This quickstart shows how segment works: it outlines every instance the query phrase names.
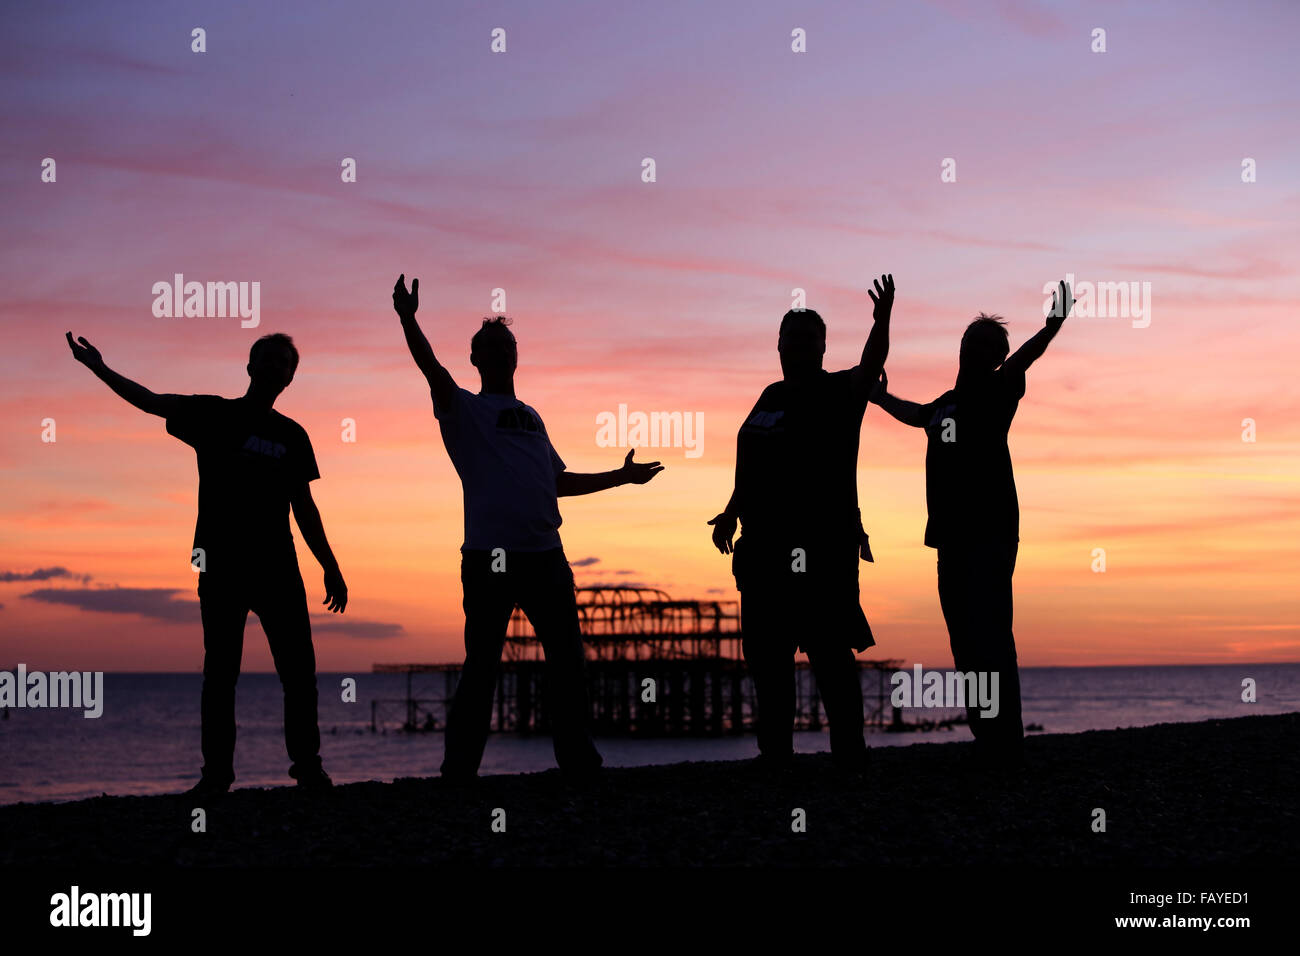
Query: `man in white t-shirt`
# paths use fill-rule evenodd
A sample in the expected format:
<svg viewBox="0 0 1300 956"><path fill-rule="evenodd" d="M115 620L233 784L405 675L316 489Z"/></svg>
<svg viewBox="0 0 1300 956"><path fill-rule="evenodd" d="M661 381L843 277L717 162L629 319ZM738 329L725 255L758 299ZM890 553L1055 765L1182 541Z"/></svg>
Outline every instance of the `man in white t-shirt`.
<svg viewBox="0 0 1300 956"><path fill-rule="evenodd" d="M659 462L635 463L630 450L621 469L597 474L570 473L552 446L539 414L515 397L513 377L517 364L517 344L504 316L486 319L471 341L470 359L482 379L479 394L458 387L436 356L414 317L418 306L418 278L407 291L403 273L395 285L392 299L413 358L428 381L443 441L463 485L465 537L462 549L466 659L448 718L442 776L460 781L476 777L489 731L495 685L510 616L516 605L523 610L542 644L546 660L546 694L557 763L564 772L580 775L600 768L602 760L589 735L589 704L572 572L563 553L557 497L591 493L629 483L644 484L663 469Z"/></svg>

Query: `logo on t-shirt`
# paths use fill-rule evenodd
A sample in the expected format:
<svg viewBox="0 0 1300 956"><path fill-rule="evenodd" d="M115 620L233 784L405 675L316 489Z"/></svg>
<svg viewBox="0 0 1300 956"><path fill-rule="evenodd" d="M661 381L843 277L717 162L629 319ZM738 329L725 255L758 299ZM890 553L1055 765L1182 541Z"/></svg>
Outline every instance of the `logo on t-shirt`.
<svg viewBox="0 0 1300 956"><path fill-rule="evenodd" d="M783 409L776 411L758 411L754 412L746 423L746 425L760 428L774 428L784 415Z"/></svg>
<svg viewBox="0 0 1300 956"><path fill-rule="evenodd" d="M526 407L504 408L498 413L496 428L516 431L541 432L541 425Z"/></svg>
<svg viewBox="0 0 1300 956"><path fill-rule="evenodd" d="M955 419L957 408L956 403L951 403L940 406L937 406L935 411L926 427L933 428L950 419Z"/></svg>
<svg viewBox="0 0 1300 956"><path fill-rule="evenodd" d="M242 450L257 453L279 459L286 453L286 446L263 439L251 434L244 445Z"/></svg>

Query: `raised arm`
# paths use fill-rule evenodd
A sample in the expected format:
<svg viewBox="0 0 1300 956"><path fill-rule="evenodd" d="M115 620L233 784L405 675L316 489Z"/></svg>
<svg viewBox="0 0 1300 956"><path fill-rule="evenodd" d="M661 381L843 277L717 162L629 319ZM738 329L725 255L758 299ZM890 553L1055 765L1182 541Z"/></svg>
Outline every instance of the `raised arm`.
<svg viewBox="0 0 1300 956"><path fill-rule="evenodd" d="M868 396L882 373L889 350L889 327L895 290L892 274L887 274L874 281L874 291L869 290L868 294L874 304L873 315L873 326L863 350L859 364L853 370L852 380L854 393L864 400Z"/></svg>
<svg viewBox="0 0 1300 956"><path fill-rule="evenodd" d="M441 410L454 407L454 400L457 386L449 373L437 359L426 337L414 317L418 307L418 278L412 280L410 293L406 291L403 273L395 285L393 293L393 305L400 319L408 347L415 362L428 381L435 402Z"/></svg>
<svg viewBox="0 0 1300 956"><path fill-rule="evenodd" d="M1003 362L1001 368L1023 374L1034 362L1044 354L1048 345L1056 335L1075 302L1068 284L1062 281L1053 297L1052 306L1044 327L1024 343L1016 352Z"/></svg>
<svg viewBox="0 0 1300 956"><path fill-rule="evenodd" d="M911 426L923 428L928 424L932 413L931 405L923 405L899 398L888 393L887 388L888 383L887 376L882 370L879 381L872 392L871 401L878 405L898 421Z"/></svg>
<svg viewBox="0 0 1300 956"><path fill-rule="evenodd" d="M347 603L347 588L336 560L326 537L319 510L314 501L308 484L304 482L291 498L292 509L303 539L324 570L325 599L322 603L329 606L330 611L342 613Z"/></svg>
<svg viewBox="0 0 1300 956"><path fill-rule="evenodd" d="M122 398L142 411L165 418L173 411L178 396L171 394L157 394L112 370L104 362L100 352L82 336L75 342L70 331L65 336L75 359L83 364Z"/></svg>
<svg viewBox="0 0 1300 956"><path fill-rule="evenodd" d="M616 470L600 473L577 473L562 471L556 478L557 497L584 495L631 483L640 484L646 483L664 468L659 462L637 463L633 462L634 450L629 450L622 467Z"/></svg>

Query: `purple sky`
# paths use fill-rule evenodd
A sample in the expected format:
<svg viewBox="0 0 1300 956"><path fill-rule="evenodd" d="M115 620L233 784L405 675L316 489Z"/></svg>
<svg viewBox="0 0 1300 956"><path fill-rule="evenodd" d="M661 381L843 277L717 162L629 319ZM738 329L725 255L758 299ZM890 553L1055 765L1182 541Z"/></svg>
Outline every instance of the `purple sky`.
<svg viewBox="0 0 1300 956"><path fill-rule="evenodd" d="M899 282L889 381L902 396L926 401L951 384L960 329L980 309L1006 314L1016 344L1041 322L1044 283L1073 272L1081 281L1151 283L1151 326L1113 317L1073 319L1032 378L1012 439L1026 528L1018 598L1026 664L1297 658L1294 539L1299 530L1300 388L1296 384L1300 147L1295 4L847 3L509 4L505 3L42 4L5 15L0 196L4 222L0 412L0 572L60 566L122 588L193 590L186 552L194 502L192 454L70 362L61 334L67 328L99 345L110 365L160 391L239 393L245 353L256 334L289 330L304 353L302 372L279 406L311 431L324 476L316 494L364 623L402 625L381 649L363 626L322 643L322 667L455 656L458 645L459 490L391 312L388 293L398 272L421 277L421 320L460 384L476 388L467 339L501 286L521 344L520 396L538 408L571 468L614 468L622 452L594 446L594 415L619 407L702 411L707 422L704 456L647 448L670 467L653 485L564 507L569 557L600 556L579 582L619 568L681 596L734 595L726 561L709 551L705 522L728 498L735 429L763 386L777 377L776 324L798 286L829 323L827 367L852 365L869 326L869 279L888 270ZM859 486L879 565L864 571L863 601L887 655L930 662L948 653L922 530L921 442L872 410L865 422ZM0 621L17 659L113 668L191 666L195 637L172 623L22 597L33 585L0 583ZM180 271L189 279L261 282L261 328L241 329L236 319L155 319L150 287ZM1087 570L1091 548L1107 547L1121 560L1104 580ZM356 447L337 440L342 417L360 422ZM1260 421L1256 445L1239 441L1243 417ZM38 440L45 416L60 423L56 445ZM492 28L507 30L507 53L488 51ZM207 53L190 52L192 27L207 29ZM358 182L340 182L342 158L357 159ZM57 160L57 183L39 181L43 157ZM793 28L807 30L808 53L791 53ZM1258 162L1258 182L1240 181L1244 157ZM642 158L656 159L657 182L641 182ZM956 159L957 182L939 181L944 158ZM1090 52L1095 27L1106 29L1107 53ZM310 594L320 574L300 548ZM249 666L266 665L265 650L250 640Z"/></svg>

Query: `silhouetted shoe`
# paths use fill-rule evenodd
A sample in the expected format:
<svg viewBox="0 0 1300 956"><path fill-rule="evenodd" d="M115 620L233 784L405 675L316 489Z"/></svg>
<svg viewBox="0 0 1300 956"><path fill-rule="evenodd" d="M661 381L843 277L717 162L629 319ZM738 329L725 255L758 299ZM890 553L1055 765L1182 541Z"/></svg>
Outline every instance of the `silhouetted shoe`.
<svg viewBox="0 0 1300 956"><path fill-rule="evenodd" d="M469 772L444 769L440 771L440 779L451 786L460 787L473 786L478 780L478 774L475 772Z"/></svg>
<svg viewBox="0 0 1300 956"><path fill-rule="evenodd" d="M211 778L201 777L200 781L182 794L187 797L196 797L211 798L224 795L229 791L230 783L216 780Z"/></svg>
<svg viewBox="0 0 1300 956"><path fill-rule="evenodd" d="M560 767L561 776L565 781L573 783L588 783L601 778L603 768L602 764L584 764L577 767Z"/></svg>
<svg viewBox="0 0 1300 956"><path fill-rule="evenodd" d="M833 776L845 782L855 782L863 780L869 767L869 760L868 751L865 749L859 753L855 753L851 758L843 758L832 756Z"/></svg>
<svg viewBox="0 0 1300 956"><path fill-rule="evenodd" d="M1010 782L1022 778L1025 770L1023 746L1011 746L983 745L981 741L976 741L971 769L973 773L980 775L990 780Z"/></svg>
<svg viewBox="0 0 1300 956"><path fill-rule="evenodd" d="M333 782L323 768L318 767L297 777L297 787L303 790L320 791L329 789L333 787Z"/></svg>
<svg viewBox="0 0 1300 956"><path fill-rule="evenodd" d="M774 754L770 753L760 753L753 761L752 766L760 773L767 776L781 777L789 774L793 769L793 753Z"/></svg>
<svg viewBox="0 0 1300 956"><path fill-rule="evenodd" d="M1026 772L1026 766L1023 754L1016 753L1002 756L990 765L991 772L998 774L1005 780L1009 782L1023 779Z"/></svg>

